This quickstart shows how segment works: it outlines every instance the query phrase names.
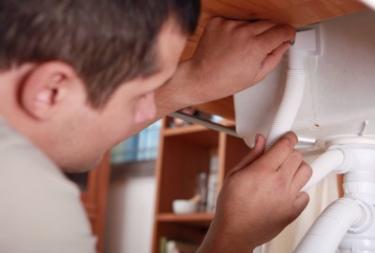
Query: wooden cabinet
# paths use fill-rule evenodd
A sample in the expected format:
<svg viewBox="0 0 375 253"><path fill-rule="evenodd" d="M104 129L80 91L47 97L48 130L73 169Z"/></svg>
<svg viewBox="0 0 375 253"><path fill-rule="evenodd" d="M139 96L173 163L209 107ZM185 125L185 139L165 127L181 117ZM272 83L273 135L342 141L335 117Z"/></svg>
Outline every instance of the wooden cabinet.
<svg viewBox="0 0 375 253"><path fill-rule="evenodd" d="M181 59L185 60L191 57L202 34L207 21L214 16L226 17L232 19L247 20L268 19L290 24L296 27L301 27L325 20L361 11L367 8L356 0L202 0L202 13L198 29L194 35L190 37ZM233 99L230 97L211 103L197 106L200 110L223 116L229 119L234 119Z"/></svg>
<svg viewBox="0 0 375 253"><path fill-rule="evenodd" d="M199 172L208 172L210 164L210 160L213 154L217 155L217 180L218 182L216 192L220 189L224 178L229 169L236 165L245 155L250 150L242 140L225 134L214 131L198 125L193 125L176 128L168 128L168 122L172 119L168 117L163 120L163 125L161 131L159 153L157 161L157 197L154 225L153 245L152 253L159 253L160 241L162 237L173 239L197 243L201 242L213 217L213 212L200 212L184 215L178 214L174 214L172 210L172 202L176 199L188 199L196 194L196 179Z"/></svg>

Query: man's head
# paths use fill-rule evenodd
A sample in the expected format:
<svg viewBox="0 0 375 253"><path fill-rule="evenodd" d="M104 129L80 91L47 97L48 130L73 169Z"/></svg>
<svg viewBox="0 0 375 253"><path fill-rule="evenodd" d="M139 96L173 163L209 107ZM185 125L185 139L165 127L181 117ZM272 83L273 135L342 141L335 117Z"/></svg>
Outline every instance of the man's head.
<svg viewBox="0 0 375 253"><path fill-rule="evenodd" d="M0 114L8 120L10 124L28 137L60 166L68 170L86 169L110 147L128 136L133 125L147 120L155 115L154 91L168 80L174 72L187 37L195 30L199 13L199 0L98 0L94 1L80 0L5 0L0 2L0 108Z"/></svg>

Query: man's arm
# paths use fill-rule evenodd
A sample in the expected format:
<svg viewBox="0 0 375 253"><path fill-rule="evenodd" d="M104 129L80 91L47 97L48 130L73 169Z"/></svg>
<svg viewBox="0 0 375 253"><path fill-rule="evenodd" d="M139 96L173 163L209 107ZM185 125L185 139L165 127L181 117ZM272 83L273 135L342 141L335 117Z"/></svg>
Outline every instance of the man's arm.
<svg viewBox="0 0 375 253"><path fill-rule="evenodd" d="M268 21L250 22L226 20L221 18L215 18L209 22L193 57L189 60L180 64L173 78L156 92L157 116L145 124L136 126L132 131L135 133L154 121L182 108L215 100L228 96L247 88L262 80L268 73L274 69L290 46L290 42L294 40L295 30L290 26L276 24Z"/></svg>
<svg viewBox="0 0 375 253"><path fill-rule="evenodd" d="M214 220L198 253L246 253L275 236L304 209L308 201L308 195L299 192L311 173L309 167L303 163L301 155L294 150L297 139L292 133L285 137L270 150L264 153L265 137L259 137L258 142L253 150L228 176L221 191ZM192 59L181 64L173 78L155 93L158 112L155 119L185 107L226 97L251 86L263 79L280 61L283 55L290 46L290 42L294 40L295 32L293 28L264 21L253 23L225 20L217 18L209 23L197 49ZM145 126L138 126L137 130Z"/></svg>

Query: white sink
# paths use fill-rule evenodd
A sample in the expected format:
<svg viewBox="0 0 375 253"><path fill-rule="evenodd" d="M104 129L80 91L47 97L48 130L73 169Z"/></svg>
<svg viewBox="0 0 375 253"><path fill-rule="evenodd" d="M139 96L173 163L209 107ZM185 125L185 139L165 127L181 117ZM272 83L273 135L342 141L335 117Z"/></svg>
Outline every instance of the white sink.
<svg viewBox="0 0 375 253"><path fill-rule="evenodd" d="M303 102L293 128L300 136L316 138L323 141L327 136L338 135L357 135L361 130L365 119L369 123L364 135L375 135L375 15L371 11L357 14L336 19L320 24L322 54L317 61L310 59L305 62L308 73L308 82L305 89ZM262 133L267 136L268 132L282 96L285 83L286 61L284 61L268 78L251 88L235 95L235 105L237 129L238 134L244 138L250 146L256 133Z"/></svg>

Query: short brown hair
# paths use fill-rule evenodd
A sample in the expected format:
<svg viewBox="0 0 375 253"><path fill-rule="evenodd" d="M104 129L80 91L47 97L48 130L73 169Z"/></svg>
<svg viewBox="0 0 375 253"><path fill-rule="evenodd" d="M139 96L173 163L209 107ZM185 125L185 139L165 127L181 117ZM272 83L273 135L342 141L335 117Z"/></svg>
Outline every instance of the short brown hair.
<svg viewBox="0 0 375 253"><path fill-rule="evenodd" d="M197 25L200 6L199 0L38 0L0 0L0 69L6 69L25 63L41 63L53 60L64 61L74 68L86 84L89 102L95 107L103 106L114 91L124 82L142 76L148 76L156 70L157 64L157 58L154 49L155 42L163 24L171 16L175 17L183 33L189 34L193 33Z"/></svg>

